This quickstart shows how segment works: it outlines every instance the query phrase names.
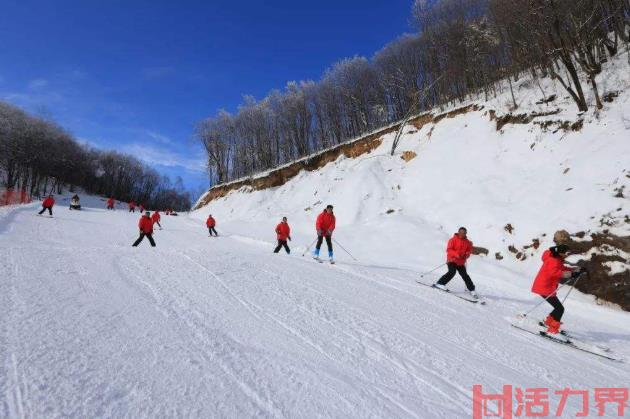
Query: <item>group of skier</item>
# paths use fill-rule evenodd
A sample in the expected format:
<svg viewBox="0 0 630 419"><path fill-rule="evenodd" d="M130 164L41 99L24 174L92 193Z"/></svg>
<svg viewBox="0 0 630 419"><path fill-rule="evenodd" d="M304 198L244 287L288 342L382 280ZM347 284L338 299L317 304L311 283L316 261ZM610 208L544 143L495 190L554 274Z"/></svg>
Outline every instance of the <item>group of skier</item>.
<svg viewBox="0 0 630 419"><path fill-rule="evenodd" d="M548 248L542 255L542 265L533 283L531 291L540 296L552 306L553 310L544 321L548 333L554 335L560 333L561 321L564 312L564 306L556 294L560 283L563 279L576 278L585 272L584 268L571 267L565 264L565 259L571 251L567 245L562 244ZM446 286L454 277L457 272L462 278L471 297L475 299L479 298L475 290L475 286L466 269L466 263L473 251L473 245L467 236L467 231L466 227L461 227L448 241L446 248L446 260L447 272L432 286L443 291L448 291ZM316 232L315 247L312 254L313 258L321 262L320 251L322 244L326 240L329 262L334 263L332 236L336 225L336 218L334 214L332 205L328 205L316 218L315 227ZM152 247L156 246L153 235L155 223L161 229L160 221L161 217L159 211L155 211L152 216L149 211L144 212L144 206L140 204L140 208L143 213L138 223L139 236L132 246L136 248L146 236ZM291 239L291 229L288 223L287 217L283 217L281 222L275 228L277 244L273 252L277 253L283 248L290 254L288 243ZM51 217L55 199L50 195L42 201L42 208L39 215L48 210ZM215 218L210 214L206 220L206 224L210 236L218 236ZM107 201L107 209L112 210L114 206L114 200L110 197ZM135 212L136 204L132 200L129 204L129 212Z"/></svg>

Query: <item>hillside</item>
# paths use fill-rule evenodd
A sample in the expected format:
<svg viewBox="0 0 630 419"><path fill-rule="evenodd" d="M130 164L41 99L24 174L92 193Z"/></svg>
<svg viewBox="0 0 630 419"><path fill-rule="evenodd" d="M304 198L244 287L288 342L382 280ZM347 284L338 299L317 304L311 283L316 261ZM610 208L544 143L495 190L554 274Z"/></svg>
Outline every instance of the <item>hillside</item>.
<svg viewBox="0 0 630 419"><path fill-rule="evenodd" d="M598 81L607 100L603 110L579 114L560 86L547 79L538 82L525 78L514 86L519 109L510 111L510 93L507 89L491 101L465 103L417 117L406 128L395 156L388 155L397 127L312 156L274 171L212 188L198 203L195 216L200 219L213 212L226 231L268 242L274 241L273 228L281 216L287 216L299 240L295 244L305 248L312 239L315 216L328 204L335 204L338 223L337 240L361 261L424 271L442 262L445 242L460 224L466 226L475 244L488 250L490 255L472 260L470 268L474 272L488 266L514 271L525 296L530 282L538 267L541 251L550 246L555 232L563 229L574 236L571 243L584 254L573 260L583 259L593 271L592 283L579 284L583 289L630 308L630 247L628 237L630 230L628 187L630 183L630 77L627 71L627 55L623 54L609 63ZM590 262L593 251L599 256ZM338 250L337 257L348 257ZM543 101L542 88L547 100Z"/></svg>

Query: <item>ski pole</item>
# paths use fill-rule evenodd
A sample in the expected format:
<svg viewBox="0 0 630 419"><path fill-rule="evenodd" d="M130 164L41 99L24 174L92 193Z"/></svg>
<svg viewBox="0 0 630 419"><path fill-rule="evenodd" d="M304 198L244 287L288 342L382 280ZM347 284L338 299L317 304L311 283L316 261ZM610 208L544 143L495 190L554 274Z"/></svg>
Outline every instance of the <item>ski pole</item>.
<svg viewBox="0 0 630 419"><path fill-rule="evenodd" d="M423 273L419 276L422 278L426 275L435 271L441 268L447 264L448 263L444 263L440 265L429 271Z"/></svg>
<svg viewBox="0 0 630 419"><path fill-rule="evenodd" d="M356 261L359 261L342 246L339 242L334 239L332 240L343 250L353 259Z"/></svg>
<svg viewBox="0 0 630 419"><path fill-rule="evenodd" d="M308 245L308 246L302 255L302 256L306 256L304 255L309 251L311 247L317 240L317 237L312 243Z"/></svg>
<svg viewBox="0 0 630 419"><path fill-rule="evenodd" d="M519 314L517 317L522 319L523 318L527 317L527 315L534 311L537 308L543 303L553 296L555 295L555 293L548 296L541 301L537 304L531 309L525 313ZM568 284L562 284L556 291L556 292L565 286Z"/></svg>
<svg viewBox="0 0 630 419"><path fill-rule="evenodd" d="M583 273L580 273L576 280L572 285L571 288L562 301L562 304L565 304L564 303L581 278ZM586 272L588 276L588 271L586 271Z"/></svg>

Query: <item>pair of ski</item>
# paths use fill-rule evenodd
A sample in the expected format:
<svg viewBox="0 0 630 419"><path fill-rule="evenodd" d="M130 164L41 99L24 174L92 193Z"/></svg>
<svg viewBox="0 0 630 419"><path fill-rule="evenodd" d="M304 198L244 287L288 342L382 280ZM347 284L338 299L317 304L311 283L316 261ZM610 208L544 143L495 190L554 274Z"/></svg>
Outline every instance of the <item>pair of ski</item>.
<svg viewBox="0 0 630 419"><path fill-rule="evenodd" d="M440 291L458 298L471 303L478 303L482 305L486 305L486 300L482 297L478 297L476 298L466 292L461 292L448 290L448 289L444 290L435 286L435 284L427 284L418 280L415 281L419 284Z"/></svg>
<svg viewBox="0 0 630 419"><path fill-rule="evenodd" d="M317 256L314 256L313 259L320 263L324 263L324 260ZM334 263L336 262L332 259L330 259L329 262L332 265L336 264Z"/></svg>
<svg viewBox="0 0 630 419"><path fill-rule="evenodd" d="M520 315L515 318L508 319L513 327L563 345L604 358L615 361L624 362L621 358L616 357L610 353L610 349L606 347L582 341L569 332L563 331L557 334L551 334L547 332L547 328L543 322Z"/></svg>

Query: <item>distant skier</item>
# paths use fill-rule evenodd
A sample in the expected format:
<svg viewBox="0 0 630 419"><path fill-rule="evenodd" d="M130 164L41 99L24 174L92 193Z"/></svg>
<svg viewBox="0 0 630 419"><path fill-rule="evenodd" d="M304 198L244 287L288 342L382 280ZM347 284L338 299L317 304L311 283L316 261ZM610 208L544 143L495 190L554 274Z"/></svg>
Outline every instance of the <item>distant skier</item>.
<svg viewBox="0 0 630 419"><path fill-rule="evenodd" d="M136 205L134 201L133 200L128 203L129 211L130 212L131 212L135 213L135 209Z"/></svg>
<svg viewBox="0 0 630 419"><path fill-rule="evenodd" d="M162 228L160 223L161 217L159 211L155 211L152 215L151 217L153 224L157 224L159 227L161 231Z"/></svg>
<svg viewBox="0 0 630 419"><path fill-rule="evenodd" d="M145 212L145 208L143 204L142 203L139 205L139 209L140 213L144 213Z"/></svg>
<svg viewBox="0 0 630 419"><path fill-rule="evenodd" d="M81 209L80 200L79 196L76 193L71 199L70 205L69 208L71 210L79 210Z"/></svg>
<svg viewBox="0 0 630 419"><path fill-rule="evenodd" d="M290 231L290 227L287 221L287 217L283 217L281 222L276 227L275 231L277 235L277 239L278 243L273 253L278 253L283 246L285 250L290 255L290 248L289 248L286 240L291 241Z"/></svg>
<svg viewBox="0 0 630 419"><path fill-rule="evenodd" d="M543 253L542 258L543 264L538 273L533 283L531 291L541 296L553 307L553 311L545 319L544 324L548 327L547 332L551 334L556 334L560 332L561 320L564 313L564 306L557 296L556 292L561 279L567 279L571 277L576 277L586 270L571 267L564 265L564 261L570 250L568 246L563 244L551 247Z"/></svg>
<svg viewBox="0 0 630 419"><path fill-rule="evenodd" d="M107 201L107 210L114 210L115 201L113 197L110 197Z"/></svg>
<svg viewBox="0 0 630 419"><path fill-rule="evenodd" d="M470 294L474 298L479 298L475 290L475 286L467 272L465 264L472 253L473 248L473 244L467 237L467 229L461 226L458 230L448 242L447 247L447 262L448 272L440 278L434 286L442 290L447 291L446 284L455 276L456 272L462 277Z"/></svg>
<svg viewBox="0 0 630 419"><path fill-rule="evenodd" d="M334 263L333 255L332 234L335 228L336 220L335 216L333 213L333 205L328 205L318 216L316 220L317 243L313 253L313 257L318 260L322 243L325 237L328 250L329 259L331 263Z"/></svg>
<svg viewBox="0 0 630 419"><path fill-rule="evenodd" d="M139 238L133 243L132 247L137 247L142 240L143 240L146 235L152 247L155 247L156 245L152 236L153 232L153 223L150 214L148 210L140 219L138 225L140 232Z"/></svg>
<svg viewBox="0 0 630 419"><path fill-rule="evenodd" d="M210 214L206 221L206 225L208 228L210 236L214 233L215 236L218 236L218 234L216 230L215 229L216 224L216 220L213 218L211 214Z"/></svg>
<svg viewBox="0 0 630 419"><path fill-rule="evenodd" d="M48 210L49 214L51 217L53 216L52 211L52 209L55 203L55 200L52 194L43 200L42 205L42 210L37 214L40 215L43 213L47 210Z"/></svg>

